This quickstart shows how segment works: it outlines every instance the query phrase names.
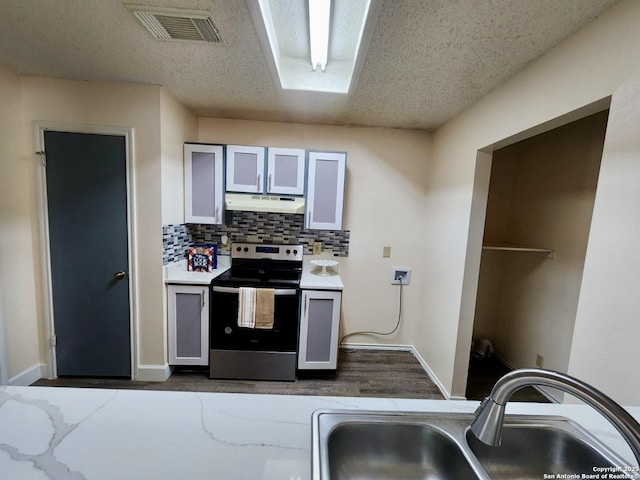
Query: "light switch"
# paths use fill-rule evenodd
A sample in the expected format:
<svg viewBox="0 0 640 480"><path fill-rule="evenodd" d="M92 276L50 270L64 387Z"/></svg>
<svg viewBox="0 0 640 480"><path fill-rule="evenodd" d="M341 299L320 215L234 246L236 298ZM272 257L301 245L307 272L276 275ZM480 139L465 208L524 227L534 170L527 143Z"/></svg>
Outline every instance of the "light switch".
<svg viewBox="0 0 640 480"><path fill-rule="evenodd" d="M383 249L383 258L390 258L391 254L391 247L389 246L384 246Z"/></svg>

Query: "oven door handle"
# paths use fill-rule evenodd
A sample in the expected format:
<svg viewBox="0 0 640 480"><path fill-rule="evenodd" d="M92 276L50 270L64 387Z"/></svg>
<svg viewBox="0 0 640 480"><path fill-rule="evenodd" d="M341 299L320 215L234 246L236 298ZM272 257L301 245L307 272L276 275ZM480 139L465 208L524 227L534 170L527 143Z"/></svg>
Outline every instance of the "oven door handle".
<svg viewBox="0 0 640 480"><path fill-rule="evenodd" d="M220 293L239 293L239 288L233 287L213 286L213 292ZM293 296L297 294L297 289L274 289L274 296Z"/></svg>

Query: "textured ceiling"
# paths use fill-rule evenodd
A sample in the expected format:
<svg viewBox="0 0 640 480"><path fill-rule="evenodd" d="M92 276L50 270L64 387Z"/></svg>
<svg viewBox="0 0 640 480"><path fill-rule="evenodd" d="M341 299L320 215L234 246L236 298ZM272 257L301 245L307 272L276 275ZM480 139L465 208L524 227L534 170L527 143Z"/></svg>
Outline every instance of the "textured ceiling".
<svg viewBox="0 0 640 480"><path fill-rule="evenodd" d="M246 2L255 0L130 0L135 4L210 10L228 45L187 42L155 41L119 0L0 0L0 63L16 73L94 81L122 81L162 85L200 116L342 125L358 125L434 129L484 95L617 2L612 0L382 0L380 13L358 82L349 95L283 91L275 84L266 61ZM306 8L295 8L295 0L282 0L279 15L305 14ZM292 26L305 21L299 18L286 18Z"/></svg>

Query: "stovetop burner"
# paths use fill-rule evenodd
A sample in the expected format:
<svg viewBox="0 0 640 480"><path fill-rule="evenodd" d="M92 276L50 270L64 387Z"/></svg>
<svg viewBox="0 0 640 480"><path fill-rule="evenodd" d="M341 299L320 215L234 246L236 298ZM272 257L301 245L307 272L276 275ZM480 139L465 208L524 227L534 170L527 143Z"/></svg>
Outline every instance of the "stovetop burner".
<svg viewBox="0 0 640 480"><path fill-rule="evenodd" d="M212 284L239 287L275 288L280 287L295 288L299 285L302 269L303 246L299 245L253 244L241 243L232 245L231 254L231 266L229 270L213 280Z"/></svg>

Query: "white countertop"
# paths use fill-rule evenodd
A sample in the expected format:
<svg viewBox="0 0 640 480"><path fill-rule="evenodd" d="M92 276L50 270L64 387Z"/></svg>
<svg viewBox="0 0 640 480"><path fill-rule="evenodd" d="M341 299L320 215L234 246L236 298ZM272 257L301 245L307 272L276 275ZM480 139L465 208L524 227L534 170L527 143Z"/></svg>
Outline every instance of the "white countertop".
<svg viewBox="0 0 640 480"><path fill-rule="evenodd" d="M166 284L177 284L206 285L210 284L211 280L230 269L230 256L217 256L217 269L210 273L192 272L187 271L187 262L184 260L170 264L164 267L164 279ZM327 276L321 276L316 274L321 270L313 265L309 261L315 257L305 257L303 263L303 268L300 285L301 289L332 290L343 290L344 285L339 275L335 269L328 270L334 274Z"/></svg>
<svg viewBox="0 0 640 480"><path fill-rule="evenodd" d="M300 284L300 288L305 289L330 290L344 290L344 285L339 274L339 265L335 268L328 268L326 271L332 274L327 276L318 275L318 273L322 271L322 269L311 264L311 260L323 257L304 256L303 269ZM337 259L331 259L338 261Z"/></svg>
<svg viewBox="0 0 640 480"><path fill-rule="evenodd" d="M0 478L22 480L62 479L85 480L141 479L168 480L214 479L255 480L264 479L308 480L310 476L311 434L311 413L318 408L453 412L473 412L478 402L337 397L261 395L39 387L0 387ZM580 405L509 403L507 413L562 415L573 419L631 461L631 453L610 424L589 407ZM640 420L640 407L627 409Z"/></svg>
<svg viewBox="0 0 640 480"><path fill-rule="evenodd" d="M219 255L217 258L217 267L214 271L209 273L199 272L189 272L187 269L187 261L185 260L169 264L164 267L164 280L166 284L178 284L201 285L209 285L212 279L227 271L230 267L230 257Z"/></svg>

